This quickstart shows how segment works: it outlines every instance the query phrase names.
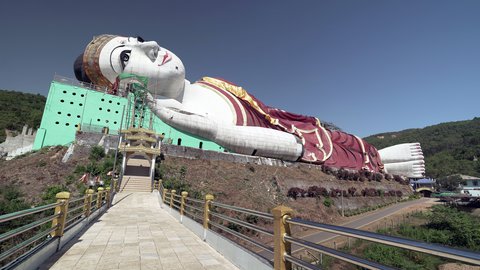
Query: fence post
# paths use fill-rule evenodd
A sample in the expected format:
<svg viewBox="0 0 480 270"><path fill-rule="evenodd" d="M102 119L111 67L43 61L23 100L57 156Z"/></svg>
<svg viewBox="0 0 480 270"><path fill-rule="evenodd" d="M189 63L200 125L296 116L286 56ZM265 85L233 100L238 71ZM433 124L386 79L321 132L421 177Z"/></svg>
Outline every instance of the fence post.
<svg viewBox="0 0 480 270"><path fill-rule="evenodd" d="M97 203L96 201L97 205L96 204L98 210L99 209L100 209L102 205L103 195L103 190L105 190L101 187L100 186L97 190L98 193L97 198Z"/></svg>
<svg viewBox="0 0 480 270"><path fill-rule="evenodd" d="M166 197L165 199L166 194L168 191L169 190L164 188L162 192L162 204L165 204L166 202Z"/></svg>
<svg viewBox="0 0 480 270"><path fill-rule="evenodd" d="M173 200L175 193L176 195L176 190L171 190L170 203L170 212L173 206Z"/></svg>
<svg viewBox="0 0 480 270"><path fill-rule="evenodd" d="M106 187L106 204L107 208L110 208L111 204L111 191L110 187Z"/></svg>
<svg viewBox="0 0 480 270"><path fill-rule="evenodd" d="M56 228L56 230L51 233L52 238L53 237L59 237L63 236L65 225L67 215L69 199L70 197L70 193L68 192L61 192L56 194L57 203L61 203L61 204L55 207L55 214L60 214L59 216L52 220L52 228Z"/></svg>
<svg viewBox="0 0 480 270"><path fill-rule="evenodd" d="M188 195L188 192L184 191L182 191L181 194L182 198L181 196L181 200L180 217L180 222L183 223L183 219L185 208L185 201Z"/></svg>
<svg viewBox="0 0 480 270"><path fill-rule="evenodd" d="M113 189L114 189L117 194L118 192L118 179L113 179Z"/></svg>
<svg viewBox="0 0 480 270"><path fill-rule="evenodd" d="M291 233L289 224L285 223L287 218L291 217L293 210L290 208L282 205L276 207L272 209L272 213L274 217L274 270L292 270L292 264L284 259L286 254L291 254L291 244L283 240L285 235L290 235Z"/></svg>
<svg viewBox="0 0 480 270"><path fill-rule="evenodd" d="M92 194L95 192L91 189L87 189L86 191L86 195L84 201L84 209L85 217L89 217L91 213L91 212Z"/></svg>
<svg viewBox="0 0 480 270"><path fill-rule="evenodd" d="M210 194L205 195L204 212L203 224L204 230L203 239L205 242L206 238L207 230L209 229L210 213L210 204L213 199L214 201L214 196Z"/></svg>

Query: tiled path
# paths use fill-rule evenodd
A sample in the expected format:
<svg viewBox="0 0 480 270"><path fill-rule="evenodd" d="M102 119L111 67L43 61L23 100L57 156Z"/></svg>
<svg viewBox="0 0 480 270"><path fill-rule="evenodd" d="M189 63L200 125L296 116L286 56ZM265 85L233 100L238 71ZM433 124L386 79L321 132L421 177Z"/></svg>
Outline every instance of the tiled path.
<svg viewBox="0 0 480 270"><path fill-rule="evenodd" d="M237 269L236 267L190 231L184 227L166 211L160 208L156 195L152 193L121 193L116 196L117 203L83 234L75 244L53 265L51 269L126 269L130 270L141 269L210 269L214 270L221 269Z"/></svg>

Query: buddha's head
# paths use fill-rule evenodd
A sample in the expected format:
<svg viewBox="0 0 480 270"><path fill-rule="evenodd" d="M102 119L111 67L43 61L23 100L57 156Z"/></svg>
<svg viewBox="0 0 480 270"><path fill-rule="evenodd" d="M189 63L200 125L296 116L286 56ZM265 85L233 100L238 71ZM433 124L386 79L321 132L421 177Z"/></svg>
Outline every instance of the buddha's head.
<svg viewBox="0 0 480 270"><path fill-rule="evenodd" d="M148 88L150 92L170 97L177 97L183 88L185 76L185 69L180 59L173 53L161 47L154 41L145 41L139 37L124 37L112 35L101 35L95 37L86 47L85 51L76 60L74 65L75 75L78 80L89 83L101 86L112 87L118 75L122 73L130 73L148 78Z"/></svg>

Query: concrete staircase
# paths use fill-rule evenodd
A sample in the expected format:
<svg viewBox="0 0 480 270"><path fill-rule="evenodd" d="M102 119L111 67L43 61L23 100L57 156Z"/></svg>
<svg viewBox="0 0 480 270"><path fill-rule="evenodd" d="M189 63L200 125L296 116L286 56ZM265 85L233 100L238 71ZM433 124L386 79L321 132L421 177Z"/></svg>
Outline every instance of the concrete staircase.
<svg viewBox="0 0 480 270"><path fill-rule="evenodd" d="M148 176L150 171L150 166L148 160L144 159L140 157L133 157L128 160L126 168L119 191L122 192L151 192L151 178Z"/></svg>
<svg viewBox="0 0 480 270"><path fill-rule="evenodd" d="M150 177L146 176L145 176L124 175L123 178L120 188L120 192L151 192L151 181Z"/></svg>

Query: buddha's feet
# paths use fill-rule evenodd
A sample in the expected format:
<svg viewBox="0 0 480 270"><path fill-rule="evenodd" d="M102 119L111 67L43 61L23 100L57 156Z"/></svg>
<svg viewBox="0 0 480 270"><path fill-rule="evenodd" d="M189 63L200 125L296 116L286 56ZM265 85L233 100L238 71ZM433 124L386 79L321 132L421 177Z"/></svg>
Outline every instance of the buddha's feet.
<svg viewBox="0 0 480 270"><path fill-rule="evenodd" d="M379 150L382 162L384 163L386 172L391 174L395 174L402 175L409 177L416 178L424 177L425 173L424 156L421 148L420 143L407 143L403 144L396 145Z"/></svg>

